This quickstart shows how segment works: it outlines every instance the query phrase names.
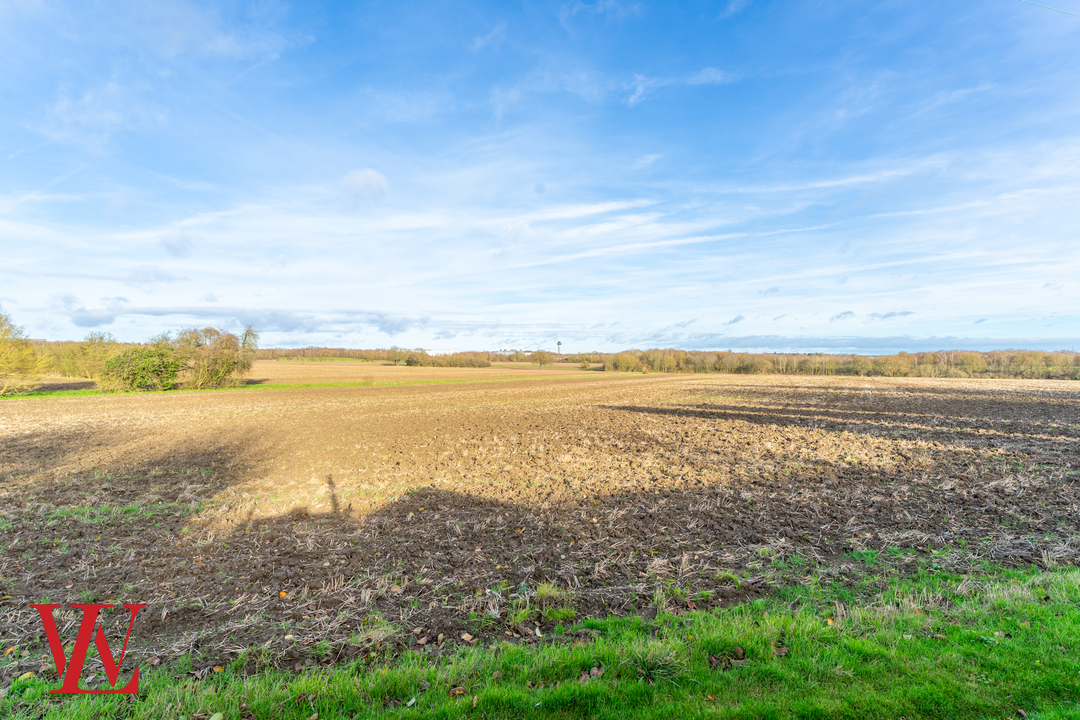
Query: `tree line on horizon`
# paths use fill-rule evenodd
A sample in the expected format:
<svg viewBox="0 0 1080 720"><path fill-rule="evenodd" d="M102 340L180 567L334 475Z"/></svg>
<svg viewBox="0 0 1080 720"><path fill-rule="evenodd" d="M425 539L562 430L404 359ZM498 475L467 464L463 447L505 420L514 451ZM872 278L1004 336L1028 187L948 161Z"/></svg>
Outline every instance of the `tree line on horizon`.
<svg viewBox="0 0 1080 720"><path fill-rule="evenodd" d="M256 359L350 359L373 362L406 362L412 356L413 364L458 367L484 367L495 362L518 362L572 364L614 372L709 373L748 374L839 375L901 377L974 378L1080 379L1080 354L1072 351L1051 352L1027 350L970 351L953 350L875 355L813 353L747 353L731 351L695 351L672 349L629 350L616 353L589 352L560 355L546 351L476 352L430 355L422 350L307 347L303 348L266 348L257 350ZM461 358L468 358L478 364L465 364Z"/></svg>
<svg viewBox="0 0 1080 720"><path fill-rule="evenodd" d="M603 356L604 369L609 371L805 375L836 375L949 378L1004 378L1080 380L1080 354L1072 351L1051 352L1027 350L968 351L956 350L875 355L808 353L759 353L687 351L672 349L651 349L643 351L633 350Z"/></svg>
<svg viewBox="0 0 1080 720"><path fill-rule="evenodd" d="M596 352L559 355L544 350L501 352L460 352L436 355L421 349L360 349L317 347L295 348L258 348L258 333L250 326L238 335L219 328L185 328L173 334L165 333L142 343L120 343L107 333L91 332L81 341L31 341L0 308L0 395L30 390L44 375L92 379L105 390L157 390L238 386L256 360L295 360L346 359L427 367L484 368L496 362L527 362L539 365L573 364L585 369L612 372L708 373L959 378L1010 378L1080 380L1080 354L1073 351L1000 350L987 352L959 350L871 355L811 353L753 353L656 349L603 353Z"/></svg>

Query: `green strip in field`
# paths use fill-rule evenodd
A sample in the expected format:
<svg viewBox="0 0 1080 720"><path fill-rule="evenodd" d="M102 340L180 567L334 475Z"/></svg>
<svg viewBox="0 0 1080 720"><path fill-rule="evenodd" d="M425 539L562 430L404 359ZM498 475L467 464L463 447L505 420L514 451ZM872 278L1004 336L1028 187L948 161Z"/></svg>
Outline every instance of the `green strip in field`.
<svg viewBox="0 0 1080 720"><path fill-rule="evenodd" d="M97 389L82 389L78 390L38 391L25 392L4 396L0 396L0 400L9 400L25 398L62 397L84 397L110 394Z"/></svg>
<svg viewBox="0 0 1080 720"><path fill-rule="evenodd" d="M591 621L549 628L535 645L507 641L500 629L477 630L472 647L448 638L443 647L389 652L391 637L416 639L409 629L375 618L380 634L355 636L369 648L365 660L334 665L334 649L324 646L322 660L303 671L252 670L270 658L269 643L247 650L232 660L188 656L167 668L145 668L138 698L120 695L66 697L49 694L57 679L39 676L37 658L20 659L23 649L11 650L0 665L13 680L0 696L0 716L21 720L88 720L92 718L275 718L294 720L345 718L715 718L1080 718L1080 569L1008 571L979 578L938 573L888 581L880 592L852 603L839 601L827 583L812 583L781 597L707 611ZM286 635L273 652L319 644ZM200 681L187 672L217 661L222 664Z"/></svg>

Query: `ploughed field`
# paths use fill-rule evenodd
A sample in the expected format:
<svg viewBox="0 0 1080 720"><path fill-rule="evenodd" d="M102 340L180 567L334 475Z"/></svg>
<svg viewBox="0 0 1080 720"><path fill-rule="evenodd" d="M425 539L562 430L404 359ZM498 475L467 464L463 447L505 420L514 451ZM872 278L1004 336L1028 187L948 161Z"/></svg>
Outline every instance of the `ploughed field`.
<svg viewBox="0 0 1080 720"><path fill-rule="evenodd" d="M694 375L612 375L543 370L396 368L395 380L485 379L468 383L23 399L0 401L0 598L0 644L48 653L33 602L147 602L131 635L140 662L154 664L194 651L198 673L256 645L254 661L293 666L394 652L412 644L430 653L464 641L543 642L558 622L608 614L655 613L658 605L688 612L753 597L780 581L851 582L856 560L878 553L914 567L921 557L957 571L982 564L1080 561L1080 384L1066 382ZM367 364L261 363L254 376L278 382L350 380L389 370ZM61 629L76 615L57 612Z"/></svg>

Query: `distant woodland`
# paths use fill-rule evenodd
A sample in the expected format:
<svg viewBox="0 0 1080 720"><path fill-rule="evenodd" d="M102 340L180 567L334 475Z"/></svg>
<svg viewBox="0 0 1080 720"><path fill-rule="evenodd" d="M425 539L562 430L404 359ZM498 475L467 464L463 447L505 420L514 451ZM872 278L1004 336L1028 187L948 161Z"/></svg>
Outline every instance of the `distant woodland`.
<svg viewBox="0 0 1080 720"><path fill-rule="evenodd" d="M952 350L867 356L850 354L752 353L651 349L609 353L547 354L555 364L575 364L612 372L632 372L837 375L908 377L1080 379L1080 354L1071 351L1049 352L1022 350L1006 350L987 352ZM480 352L433 355L421 350L407 350L399 348L365 350L312 347L297 349L258 349L256 359L347 359L420 365L482 367L492 362L536 362L539 351L506 353Z"/></svg>

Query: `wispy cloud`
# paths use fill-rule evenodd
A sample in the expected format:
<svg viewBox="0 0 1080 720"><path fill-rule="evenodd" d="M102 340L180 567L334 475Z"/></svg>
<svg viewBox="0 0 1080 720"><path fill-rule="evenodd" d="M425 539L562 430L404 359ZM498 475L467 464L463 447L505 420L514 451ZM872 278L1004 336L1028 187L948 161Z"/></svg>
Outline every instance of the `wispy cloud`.
<svg viewBox="0 0 1080 720"><path fill-rule="evenodd" d="M983 83L975 86L938 92L916 111L915 115L931 112L945 106L963 101L969 98L992 90L997 86L993 83Z"/></svg>
<svg viewBox="0 0 1080 720"><path fill-rule="evenodd" d="M61 184L86 168L86 164L64 173L52 179L43 186L31 192L18 195L5 204L0 211L5 213L13 210L22 203L32 201L36 199L43 198L45 192Z"/></svg>
<svg viewBox="0 0 1080 720"><path fill-rule="evenodd" d="M192 254L194 243L190 235L182 232L176 232L162 239L160 243L165 252L174 257L179 258L188 257Z"/></svg>
<svg viewBox="0 0 1080 720"><path fill-rule="evenodd" d="M604 16L615 19L619 19L634 14L641 13L641 4L634 2L619 2L619 0L596 0L592 3L581 0L576 0L562 6L559 11L559 17L561 22L565 27L570 19L580 16Z"/></svg>
<svg viewBox="0 0 1080 720"><path fill-rule="evenodd" d="M458 106L458 102L452 93L444 87L432 87L384 89L364 88L357 93L361 101L358 110L365 117L377 122L414 125L429 125L437 123L448 114L453 112Z"/></svg>
<svg viewBox="0 0 1080 720"><path fill-rule="evenodd" d="M875 313L871 313L867 316L873 320L887 320L909 316L915 314L913 311L890 311L883 314Z"/></svg>
<svg viewBox="0 0 1080 720"><path fill-rule="evenodd" d="M925 170L940 167L943 163L942 159L932 157L918 162L872 172L794 183L783 183L764 185L751 185L715 189L719 192L740 193L780 193L809 190L826 190L866 184L879 183L904 178Z"/></svg>
<svg viewBox="0 0 1080 720"><path fill-rule="evenodd" d="M45 109L44 117L32 126L35 130L57 142L78 144L99 151L118 133L148 125L161 125L165 123L167 114L165 110L147 101L140 92L114 81L110 81L101 86L75 93L61 91L59 98Z"/></svg>
<svg viewBox="0 0 1080 720"><path fill-rule="evenodd" d="M749 5L750 0L728 0L724 9L717 18L719 20L725 20L741 12L743 9Z"/></svg>
<svg viewBox="0 0 1080 720"><path fill-rule="evenodd" d="M286 27L283 7L269 2L251 9L246 19L225 20L219 12L183 0L148 4L129 2L118 3L124 19L104 29L106 36L121 33L131 42L137 43L143 51L170 58L189 54L204 57L264 61L276 59L287 48L305 45L313 41L313 35Z"/></svg>
<svg viewBox="0 0 1080 720"><path fill-rule="evenodd" d="M489 47L496 48L506 39L507 22L501 20L486 34L475 37L470 44L471 49L476 52Z"/></svg>
<svg viewBox="0 0 1080 720"><path fill-rule="evenodd" d="M639 169L647 167L651 165L664 156L661 154L648 154L639 158L635 163L635 168Z"/></svg>
<svg viewBox="0 0 1080 720"><path fill-rule="evenodd" d="M707 67L687 76L670 78L656 78L636 74L630 84L632 91L625 102L631 107L647 98L661 88L680 85L685 86L716 85L733 82L734 77L715 68Z"/></svg>

